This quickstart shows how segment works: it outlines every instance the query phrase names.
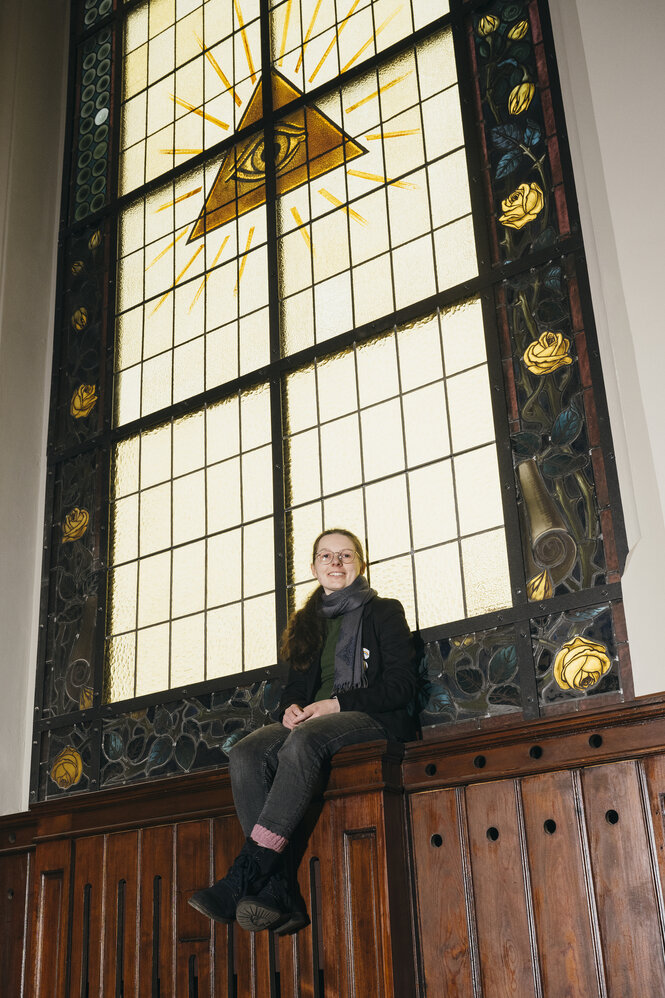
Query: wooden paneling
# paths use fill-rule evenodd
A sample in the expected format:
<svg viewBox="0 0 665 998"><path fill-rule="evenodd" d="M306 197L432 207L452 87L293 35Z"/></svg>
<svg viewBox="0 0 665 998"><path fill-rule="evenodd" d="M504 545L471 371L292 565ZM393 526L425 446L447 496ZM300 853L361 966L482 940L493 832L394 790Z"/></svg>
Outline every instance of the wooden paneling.
<svg viewBox="0 0 665 998"><path fill-rule="evenodd" d="M175 896L176 924L176 995L180 998L213 998L213 979L210 955L212 923L188 904L187 899L196 890L211 883L213 879L211 865L212 857L211 824L209 820L182 822L176 827Z"/></svg>
<svg viewBox="0 0 665 998"><path fill-rule="evenodd" d="M19 996L23 994L23 967L24 933L26 921L29 881L29 870L32 857L28 852L21 854L0 856L0 963L3 985L7 994Z"/></svg>
<svg viewBox="0 0 665 998"><path fill-rule="evenodd" d="M103 895L105 856L105 838L101 834L76 840L74 844L74 862L72 896L70 998L83 998L102 995L102 961L104 952L100 944L105 935L103 928L104 924L105 900Z"/></svg>
<svg viewBox="0 0 665 998"><path fill-rule="evenodd" d="M148 828L141 831L139 852L140 860L139 931L139 998L176 998L174 975L175 965L173 900L174 896L174 855L175 827L168 825Z"/></svg>
<svg viewBox="0 0 665 998"><path fill-rule="evenodd" d="M60 998L65 995L67 959L67 942L69 919L69 891L71 856L71 843L67 840L37 845L35 852L35 866L31 910L33 914L32 927L32 942L30 956L30 986L28 993L37 998Z"/></svg>

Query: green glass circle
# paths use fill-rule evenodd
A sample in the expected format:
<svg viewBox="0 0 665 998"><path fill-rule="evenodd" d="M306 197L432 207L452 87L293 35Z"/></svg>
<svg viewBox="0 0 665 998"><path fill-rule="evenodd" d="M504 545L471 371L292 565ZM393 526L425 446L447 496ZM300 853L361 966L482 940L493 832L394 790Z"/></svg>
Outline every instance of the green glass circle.
<svg viewBox="0 0 665 998"><path fill-rule="evenodd" d="M88 166L91 160L92 156L90 151L83 151L79 156L78 161L78 165L80 169L84 168Z"/></svg>
<svg viewBox="0 0 665 998"><path fill-rule="evenodd" d="M96 89L98 93L106 92L110 87L110 77L107 75L103 75L105 76L100 77L96 85Z"/></svg>
<svg viewBox="0 0 665 998"><path fill-rule="evenodd" d="M110 69L110 60L107 58L101 60L97 67L97 75L101 76L109 73Z"/></svg>
<svg viewBox="0 0 665 998"><path fill-rule="evenodd" d="M95 91L95 85L87 85L83 90L81 95L81 99L82 103L90 102L94 99Z"/></svg>
<svg viewBox="0 0 665 998"><path fill-rule="evenodd" d="M89 209L87 204L80 204L76 209L74 217L77 221L82 219L86 217L89 213Z"/></svg>
<svg viewBox="0 0 665 998"><path fill-rule="evenodd" d="M111 38L111 33L108 28L101 31L98 37L98 41L103 44L103 43L110 42ZM98 50L99 53L102 50Z"/></svg>
<svg viewBox="0 0 665 998"><path fill-rule="evenodd" d="M105 190L106 185L106 181L105 177L97 177L91 185L91 191L93 195L97 195Z"/></svg>
<svg viewBox="0 0 665 998"><path fill-rule="evenodd" d="M104 124L108 120L109 114L108 109L102 109L95 115L94 122L97 126Z"/></svg>
<svg viewBox="0 0 665 998"><path fill-rule="evenodd" d="M97 52L97 57L101 60L108 58L110 54L111 50L111 45L107 43L100 46Z"/></svg>
<svg viewBox="0 0 665 998"><path fill-rule="evenodd" d="M83 185L87 184L90 179L91 175L91 170L87 167L83 167L85 168L80 169L77 175L77 182L79 185Z"/></svg>
<svg viewBox="0 0 665 998"><path fill-rule="evenodd" d="M97 2L97 0L86 0L85 5L85 9L90 9L95 7Z"/></svg>
<svg viewBox="0 0 665 998"><path fill-rule="evenodd" d="M88 149L92 146L92 137L90 134L86 134L80 137L79 144L79 149L84 151Z"/></svg>
<svg viewBox="0 0 665 998"><path fill-rule="evenodd" d="M108 93L101 93L97 98L95 105L96 109L100 109L107 106L109 101L109 97Z"/></svg>
<svg viewBox="0 0 665 998"><path fill-rule="evenodd" d="M90 194L90 189L88 185L85 184L77 189L76 198L77 202L81 203L87 200Z"/></svg>
<svg viewBox="0 0 665 998"><path fill-rule="evenodd" d="M92 101L88 101L82 105L80 113L81 117L85 118L91 116L94 110L94 104Z"/></svg>
<svg viewBox="0 0 665 998"><path fill-rule="evenodd" d="M93 154L94 159L99 160L105 158L107 153L108 147L108 142L102 142L95 145L94 149Z"/></svg>
<svg viewBox="0 0 665 998"><path fill-rule="evenodd" d="M93 10L89 10L85 15L84 20L84 25L89 26L93 24L97 16L97 12Z"/></svg>
<svg viewBox="0 0 665 998"><path fill-rule="evenodd" d="M92 68L87 70L84 74L82 78L82 84L85 88L94 82L96 75L94 68Z"/></svg>
<svg viewBox="0 0 665 998"><path fill-rule="evenodd" d="M99 7L99 12L102 17L109 12L112 8L112 0L103 0Z"/></svg>
<svg viewBox="0 0 665 998"><path fill-rule="evenodd" d="M97 177L101 175L106 173L107 164L105 159L95 161L92 167L92 172L93 176Z"/></svg>
<svg viewBox="0 0 665 998"><path fill-rule="evenodd" d="M105 198L104 194L98 194L92 201L90 206L93 213L99 210L103 207L105 202Z"/></svg>
<svg viewBox="0 0 665 998"><path fill-rule="evenodd" d="M92 52L87 55L83 61L83 69L86 70L90 69L94 67L96 62L96 54Z"/></svg>
<svg viewBox="0 0 665 998"><path fill-rule="evenodd" d="M104 124L97 128L94 134L94 140L96 143L101 142L107 139L109 130L107 125Z"/></svg>
<svg viewBox="0 0 665 998"><path fill-rule="evenodd" d="M91 131L93 127L94 123L93 118L89 116L81 119L80 126L80 134L84 135Z"/></svg>

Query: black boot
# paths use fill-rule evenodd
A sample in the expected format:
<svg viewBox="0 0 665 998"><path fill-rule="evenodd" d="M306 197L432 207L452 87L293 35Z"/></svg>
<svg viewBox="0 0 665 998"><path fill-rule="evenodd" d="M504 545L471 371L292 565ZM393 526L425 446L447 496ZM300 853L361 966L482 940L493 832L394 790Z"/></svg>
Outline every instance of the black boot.
<svg viewBox="0 0 665 998"><path fill-rule="evenodd" d="M252 932L271 929L279 935L297 932L309 923L304 901L298 887L295 877L287 875L286 870L279 870L271 876L263 888L254 894L244 896L237 904L237 921L242 928Z"/></svg>
<svg viewBox="0 0 665 998"><path fill-rule="evenodd" d="M240 899L251 892L259 892L265 885L273 872L281 864L281 857L273 851L257 845L253 840L247 839L243 847L225 876L210 887L197 891L188 899L188 903L198 911L217 922L229 923L236 917L236 908Z"/></svg>

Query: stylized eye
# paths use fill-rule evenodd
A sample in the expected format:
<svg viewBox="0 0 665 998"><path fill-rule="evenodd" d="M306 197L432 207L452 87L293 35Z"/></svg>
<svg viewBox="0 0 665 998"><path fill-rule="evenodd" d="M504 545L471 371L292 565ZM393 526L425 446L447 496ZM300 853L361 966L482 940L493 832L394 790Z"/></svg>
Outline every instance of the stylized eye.
<svg viewBox="0 0 665 998"><path fill-rule="evenodd" d="M277 172L282 171L296 155L300 146L305 139L305 127L284 121L274 130L275 164ZM246 147L238 160L233 174L239 181L255 181L265 176L265 146L263 137L259 136Z"/></svg>

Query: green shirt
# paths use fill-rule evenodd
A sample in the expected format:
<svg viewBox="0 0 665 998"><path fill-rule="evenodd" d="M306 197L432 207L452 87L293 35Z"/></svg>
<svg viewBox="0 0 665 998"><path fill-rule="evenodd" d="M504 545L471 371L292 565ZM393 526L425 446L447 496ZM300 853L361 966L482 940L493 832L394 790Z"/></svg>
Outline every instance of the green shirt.
<svg viewBox="0 0 665 998"><path fill-rule="evenodd" d="M330 699L334 683L336 645L341 627L342 616L327 619L327 632L321 655L321 684L315 697L315 701Z"/></svg>

